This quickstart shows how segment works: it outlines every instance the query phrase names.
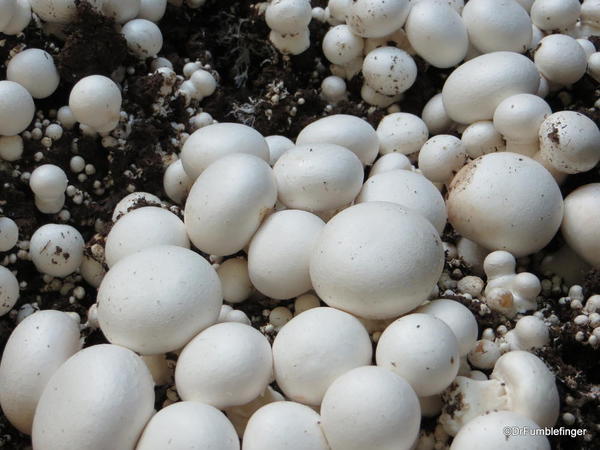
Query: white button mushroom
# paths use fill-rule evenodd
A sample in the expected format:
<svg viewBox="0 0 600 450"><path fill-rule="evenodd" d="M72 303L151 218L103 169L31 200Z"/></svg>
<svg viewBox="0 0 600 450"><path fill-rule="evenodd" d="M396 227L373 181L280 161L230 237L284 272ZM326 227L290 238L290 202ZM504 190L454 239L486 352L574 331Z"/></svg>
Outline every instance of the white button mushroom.
<svg viewBox="0 0 600 450"><path fill-rule="evenodd" d="M440 1L431 0L417 2L411 9L405 26L408 39L417 54L435 67L442 68L451 67L461 62L466 56L469 44L467 29L461 17L450 5Z"/></svg>
<svg viewBox="0 0 600 450"><path fill-rule="evenodd" d="M383 155L393 152L398 152L405 155L409 155L419 151L428 138L429 134L427 126L423 120L415 115L407 113L398 112L387 115L379 122L377 129L377 133L380 143L380 153Z"/></svg>
<svg viewBox="0 0 600 450"><path fill-rule="evenodd" d="M77 121L98 130L106 128L115 128L120 118L121 104L122 100L121 93L118 86L109 78L99 75L92 75L81 79L75 85L71 91L69 99L69 106L73 114Z"/></svg>
<svg viewBox="0 0 600 450"><path fill-rule="evenodd" d="M572 27L578 21L581 11L581 3L577 0L535 0L530 10L532 22L539 28L544 31L550 32L554 30L566 30Z"/></svg>
<svg viewBox="0 0 600 450"><path fill-rule="evenodd" d="M357 155L364 165L370 165L375 160L379 150L379 141L376 132L370 124L366 121L354 116L342 114L337 114L317 120L305 127L299 134L296 140L296 145L322 144L326 143L331 144L335 144L347 148Z"/></svg>
<svg viewBox="0 0 600 450"><path fill-rule="evenodd" d="M527 12L517 1L511 0L496 1L492 0L471 0L464 7L462 17L467 28L471 44L482 53L488 53L498 51L510 51L522 53L528 49L532 38L531 20Z"/></svg>
<svg viewBox="0 0 600 450"><path fill-rule="evenodd" d="M540 126L539 131L540 152L543 159L560 172L571 174L591 170L600 160L600 131L594 121L582 114L574 111L559 111L547 117Z"/></svg>
<svg viewBox="0 0 600 450"><path fill-rule="evenodd" d="M392 33L402 27L410 11L410 2L407 0L385 1L387 0L353 0L348 6L346 10L346 22L353 32L359 36L372 38L377 37L382 37Z"/></svg>
<svg viewBox="0 0 600 450"><path fill-rule="evenodd" d="M362 56L364 41L361 37L353 33L349 26L345 25L339 25L330 28L323 38L322 46L325 57L332 63L344 66L356 58Z"/></svg>
<svg viewBox="0 0 600 450"><path fill-rule="evenodd" d="M59 212L64 205L65 199L65 193L68 183L67 176L61 168L52 164L45 164L36 168L31 174L29 182L31 190L34 194L36 207L44 214L55 214Z"/></svg>
<svg viewBox="0 0 600 450"><path fill-rule="evenodd" d="M171 245L189 248L190 244L183 221L170 211L154 206L147 206L132 211L126 214L114 224L106 238L105 249L105 257L107 265L112 268L118 261L131 254L146 248L161 245Z"/></svg>
<svg viewBox="0 0 600 450"><path fill-rule="evenodd" d="M562 195L551 174L538 163L525 156L507 152L487 154L473 161L463 168L454 178L450 186L447 202L449 221L461 235L489 249L504 249L518 256L534 253L544 247L554 236L560 225L563 214Z"/></svg>
<svg viewBox="0 0 600 450"><path fill-rule="evenodd" d="M159 27L154 23L148 20L142 19L135 19L126 23L123 27L121 31L127 43L129 50L137 56L142 59L150 57L154 57L159 53L162 48L163 42L163 37Z"/></svg>
<svg viewBox="0 0 600 450"><path fill-rule="evenodd" d="M81 348L79 323L63 312L52 310L46 310L34 313L23 320L11 334L5 347L0 365L0 402L2 410L10 422L23 433L30 434L37 403L48 380L61 365Z"/></svg>
<svg viewBox="0 0 600 450"><path fill-rule="evenodd" d="M293 34L281 34L273 30L270 32L269 37L270 42L282 53L296 55L300 54L307 50L310 46L310 36L308 28Z"/></svg>
<svg viewBox="0 0 600 450"><path fill-rule="evenodd" d="M275 135L265 137L269 150L269 163L272 167L282 155L288 150L294 147L294 142L284 136Z"/></svg>
<svg viewBox="0 0 600 450"><path fill-rule="evenodd" d="M565 198L565 213L561 229L562 234L569 246L581 257L596 268L600 268L600 183L595 183L582 186L571 193Z"/></svg>
<svg viewBox="0 0 600 450"><path fill-rule="evenodd" d="M297 316L281 328L273 344L273 354L276 382L288 398L309 405L319 405L327 389L335 379L352 369L371 363L372 347L368 333L360 321L350 314L332 308L319 307L308 310Z"/></svg>
<svg viewBox="0 0 600 450"><path fill-rule="evenodd" d="M368 202L353 206L336 215L325 227L313 251L310 266L311 279L318 296L329 305L366 318L382 319L396 317L417 307L427 298L440 276L444 261L443 250L437 230L423 217L398 205L386 202Z"/></svg>
<svg viewBox="0 0 600 450"><path fill-rule="evenodd" d="M176 448L212 448L220 450L239 450L240 447L238 437L232 424L222 412L211 406L199 402L186 401L173 404L161 410L151 418L145 428L135 450L163 450L169 447Z"/></svg>
<svg viewBox="0 0 600 450"><path fill-rule="evenodd" d="M181 348L200 331L216 322L222 302L220 282L217 274L210 264L199 255L185 248L173 246L158 246L145 249L124 258L112 267L103 279L98 292L98 318L102 331L111 343L122 345L144 355L170 352Z"/></svg>
<svg viewBox="0 0 600 450"><path fill-rule="evenodd" d="M240 303L246 300L251 294L253 287L248 271L248 263L246 259L242 258L231 258L220 264L217 270L221 283L224 300L230 303Z"/></svg>
<svg viewBox="0 0 600 450"><path fill-rule="evenodd" d="M182 399L202 402L220 409L247 404L263 393L270 381L273 374L273 365L271 348L265 336L250 326L234 322L227 322L217 324L204 330L185 346L179 357L175 374L176 387Z"/></svg>
<svg viewBox="0 0 600 450"><path fill-rule="evenodd" d="M153 22L157 22L161 20L164 15L166 11L167 4L167 0L141 0L139 13L137 17L139 18L148 20Z"/></svg>
<svg viewBox="0 0 600 450"><path fill-rule="evenodd" d="M368 84L364 83L361 89L361 97L363 101L370 105L376 106L380 108L386 108L390 106L394 103L400 101L402 98L402 94L394 95L388 95L382 94L378 92L370 86Z"/></svg>
<svg viewBox="0 0 600 450"><path fill-rule="evenodd" d="M140 357L131 351L116 345L101 344L92 346L77 353L66 361L49 380L39 400L33 423L32 439L34 448L41 450L99 450L106 449L109 442L110 448L129 449L134 447L144 427L154 412L154 384L150 373Z"/></svg>
<svg viewBox="0 0 600 450"><path fill-rule="evenodd" d="M526 57L517 53L501 51L482 55L474 58L463 64L451 73L444 85L442 93L443 97L443 104L448 115L451 119L459 123L468 124L481 120L491 120L498 104L508 97L520 93L536 93L540 83L540 76L534 63Z"/></svg>
<svg viewBox="0 0 600 450"><path fill-rule="evenodd" d="M548 326L540 318L533 316L525 316L519 319L516 324L514 329L507 332L504 338L510 346L511 350L522 350L529 351L546 346L550 341Z"/></svg>
<svg viewBox="0 0 600 450"><path fill-rule="evenodd" d="M166 169L163 179L163 187L168 197L174 202L181 205L185 200L194 181L188 176L183 167L182 161L179 159L171 164Z"/></svg>
<svg viewBox="0 0 600 450"><path fill-rule="evenodd" d="M184 169L190 178L194 180L212 163L218 159L229 154L242 152L256 156L268 162L270 158L268 145L262 135L252 128L245 125L233 123L218 123L201 128L193 133L186 141L182 148L181 157Z"/></svg>
<svg viewBox="0 0 600 450"><path fill-rule="evenodd" d="M369 172L369 176L372 177L379 174L391 171L400 170L405 170L410 171L413 167L408 157L401 153L393 152L394 153L389 153L382 156L374 163Z"/></svg>
<svg viewBox="0 0 600 450"><path fill-rule="evenodd" d="M140 0L102 0L102 10L103 14L114 19L118 23L122 23L134 19L140 11L141 4Z"/></svg>
<svg viewBox="0 0 600 450"><path fill-rule="evenodd" d="M321 406L322 427L328 442L332 450L383 450L388 449L409 450L418 436L421 416L418 398L410 386L404 379L390 371L379 367L368 366L354 369L335 380L326 393Z"/></svg>
<svg viewBox="0 0 600 450"><path fill-rule="evenodd" d="M400 94L406 91L414 84L417 74L417 67L412 57L405 51L395 47L381 47L370 52L366 56L363 63L362 71L366 84L379 93L384 95L391 96Z"/></svg>
<svg viewBox="0 0 600 450"><path fill-rule="evenodd" d="M2 80L0 83L0 118L0 135L9 136L17 135L26 129L32 120L35 112L35 106L31 95L24 87L19 84L12 81Z"/></svg>
<svg viewBox="0 0 600 450"><path fill-rule="evenodd" d="M257 410L250 418L243 436L243 450L281 449L290 450L331 450L321 428L321 419L318 413L306 406L294 402L282 401L268 404Z"/></svg>
<svg viewBox="0 0 600 450"><path fill-rule="evenodd" d="M3 14L4 19L8 19L10 16L10 20L7 25L3 28L0 25L0 30L7 35L17 35L23 31L30 23L32 16L29 0L16 0L16 9L12 17L8 14ZM13 3L13 0L6 0L2 3L6 5Z"/></svg>
<svg viewBox="0 0 600 450"><path fill-rule="evenodd" d="M530 450L550 450L550 445L546 436L537 424L528 417L510 411L497 411L476 417L465 425L452 441L451 450L479 450L484 442L486 449L493 450L511 450L519 448Z"/></svg>
<svg viewBox="0 0 600 450"><path fill-rule="evenodd" d="M284 401L284 397L278 392L268 385L264 392L254 400L244 405L227 408L224 411L236 430L239 437L242 438L249 419L257 410L270 403Z"/></svg>
<svg viewBox="0 0 600 450"><path fill-rule="evenodd" d="M445 407L440 419L445 431L451 435L456 435L459 430L471 420L480 415L499 410L507 410L515 412L531 419L542 427L550 427L555 424L559 413L559 399L554 376L541 359L531 353L523 351L512 351L500 356L488 381L480 381L458 376L455 381L444 395Z"/></svg>
<svg viewBox="0 0 600 450"><path fill-rule="evenodd" d="M356 201L358 203L381 201L395 203L419 213L429 220L439 233L442 233L447 221L447 214L444 200L438 189L426 178L420 174L404 170L393 170L370 177L365 183Z"/></svg>
<svg viewBox="0 0 600 450"><path fill-rule="evenodd" d="M11 219L7 217L0 217L0 251L5 252L11 250L16 245L18 240L19 230L17 224Z"/></svg>
<svg viewBox="0 0 600 450"><path fill-rule="evenodd" d="M506 140L506 151L523 154L531 157L537 152L539 147L538 140L538 132L541 124L552 112L548 103L538 96L530 94L518 94L509 97L502 101L497 107L494 113L493 120L494 127L503 135Z"/></svg>
<svg viewBox="0 0 600 450"><path fill-rule="evenodd" d="M502 151L506 151L506 145L501 135L496 129L492 121L478 121L468 126L463 132L461 136L461 140L469 157L474 159L485 154Z"/></svg>
<svg viewBox="0 0 600 450"><path fill-rule="evenodd" d="M12 17L15 13L17 9L17 4L16 0L2 0L0 3L0 32L10 23Z"/></svg>
<svg viewBox="0 0 600 450"><path fill-rule="evenodd" d="M418 156L418 165L424 176L433 182L440 183L449 183L460 169L464 166L468 159L467 151L461 140L454 136L450 135L436 135L428 140L422 147Z"/></svg>
<svg viewBox="0 0 600 450"><path fill-rule="evenodd" d="M307 28L312 18L312 10L309 0L274 0L268 4L265 13L265 19L269 28L283 35L299 33Z"/></svg>
<svg viewBox="0 0 600 450"><path fill-rule="evenodd" d="M431 135L441 134L450 131L454 124L454 122L449 117L444 107L442 94L440 93L432 97L425 105L421 115L422 120L424 121Z"/></svg>
<svg viewBox="0 0 600 450"><path fill-rule="evenodd" d="M313 144L297 146L285 152L273 167L273 173L277 181L278 195L279 199L286 207L316 212L338 209L352 202L359 193L363 183L364 173L361 162L355 154L346 148L332 144Z"/></svg>
<svg viewBox="0 0 600 450"><path fill-rule="evenodd" d="M297 297L294 303L294 308L295 316L310 309L316 308L320 306L320 300L315 295L311 294L304 294L304 295Z"/></svg>
<svg viewBox="0 0 600 450"><path fill-rule="evenodd" d="M460 358L458 341L451 329L441 320L430 314L423 314L416 313L406 315L389 325L383 332L377 343L376 357L377 365L388 369L405 379L411 386L419 397L428 396L440 393L449 386L458 373Z"/></svg>
<svg viewBox="0 0 600 450"><path fill-rule="evenodd" d="M8 80L17 82L29 91L33 98L41 99L50 96L57 89L59 82L59 75L52 56L44 50L31 48L24 50L13 57L8 63L6 76Z"/></svg>
<svg viewBox="0 0 600 450"><path fill-rule="evenodd" d="M289 299L305 293L312 288L309 272L309 266L312 250L325 224L320 218L306 211L294 210L285 210L274 213L265 220L251 240L248 251L248 268L250 279L258 291L271 298L278 299Z"/></svg>
<svg viewBox="0 0 600 450"><path fill-rule="evenodd" d="M29 0L32 9L41 20L51 23L64 24L71 22L76 17L77 13L76 3L75 0ZM101 0L92 0L88 2L99 11L101 4Z"/></svg>
<svg viewBox="0 0 600 450"><path fill-rule="evenodd" d="M83 258L84 242L82 237L78 230L68 225L52 224L46 224L36 230L31 237L29 253L32 260L38 271L56 277L66 277L78 269L81 264Z"/></svg>
<svg viewBox="0 0 600 450"><path fill-rule="evenodd" d="M570 85L582 78L586 71L587 65L587 58L584 50L575 39L569 36L561 34L553 34L543 38L538 45L535 51L534 56L535 65L543 77L552 83L560 85Z"/></svg>
<svg viewBox="0 0 600 450"><path fill-rule="evenodd" d="M206 70L201 69L194 71L190 78L190 80L193 84L197 91L199 96L203 98L212 95L215 91L217 86L217 82L211 73Z"/></svg>
<svg viewBox="0 0 600 450"><path fill-rule="evenodd" d="M0 158L6 161L12 162L17 161L21 158L24 149L23 140L20 135L14 136L0 136Z"/></svg>
<svg viewBox="0 0 600 450"><path fill-rule="evenodd" d="M13 273L4 266L0 266L0 317L10 312L16 303L19 297L19 282Z"/></svg>
<svg viewBox="0 0 600 450"><path fill-rule="evenodd" d="M145 192L134 192L122 198L116 205L113 211L112 217L112 221L115 222L129 212L129 211L134 209L138 206L149 206L153 205L158 206L162 204L161 200L155 195Z"/></svg>
<svg viewBox="0 0 600 450"><path fill-rule="evenodd" d="M500 357L502 353L501 353L499 345L493 341L485 339L483 339L476 342L476 343L468 353L468 361L472 367L480 369L493 369L497 361Z"/></svg>
<svg viewBox="0 0 600 450"><path fill-rule="evenodd" d="M218 159L206 169L194 183L187 198L185 209L185 225L191 241L201 250L207 253L220 256L234 254L246 246L264 218L273 207L277 197L276 181L271 169L265 161L253 155L242 153L236 153Z"/></svg>
<svg viewBox="0 0 600 450"><path fill-rule="evenodd" d="M476 342L478 334L478 325L474 316L467 308L457 301L445 299L439 299L428 303L414 311L417 313L430 314L443 321L452 331L455 335L458 341L460 356L465 356Z"/></svg>

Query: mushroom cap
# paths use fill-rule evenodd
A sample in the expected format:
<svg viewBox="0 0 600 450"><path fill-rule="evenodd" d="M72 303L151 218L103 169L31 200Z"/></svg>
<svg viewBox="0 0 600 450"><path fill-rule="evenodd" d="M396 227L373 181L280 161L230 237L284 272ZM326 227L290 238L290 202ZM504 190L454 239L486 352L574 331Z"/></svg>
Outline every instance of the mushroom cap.
<svg viewBox="0 0 600 450"><path fill-rule="evenodd" d="M542 30L550 32L559 29L567 29L575 25L582 11L582 6L578 0L535 0L530 11L532 21L536 26Z"/></svg>
<svg viewBox="0 0 600 450"><path fill-rule="evenodd" d="M559 111L549 116L544 120L539 129L540 149L541 155L548 163L559 171L570 174L587 171L593 168L600 160L600 131L594 121L582 114L574 111Z"/></svg>
<svg viewBox="0 0 600 450"><path fill-rule="evenodd" d="M273 168L273 173L277 181L278 197L281 202L290 208L319 212L340 208L352 202L360 191L364 177L364 171L360 160L352 151L339 145L331 144L310 144L297 146L287 151L278 159Z"/></svg>
<svg viewBox="0 0 600 450"><path fill-rule="evenodd" d="M32 437L33 447L42 450L79 450L83 448L91 450L105 450L108 441L112 448L133 448L146 424L154 412L154 385L151 374L139 356L127 349L116 345L101 344L92 346L78 352L61 365L48 382L38 402L33 423Z"/></svg>
<svg viewBox="0 0 600 450"><path fill-rule="evenodd" d="M498 152L482 156L471 162L458 172L450 186L447 202L449 221L461 235L490 250L506 250L517 256L522 256L536 252L545 246L554 236L560 225L563 214L563 204L561 192L551 174L537 162L523 155L507 152Z"/></svg>
<svg viewBox="0 0 600 450"><path fill-rule="evenodd" d="M319 406L327 389L335 379L354 368L371 364L372 348L369 335L358 319L351 315L333 308L318 307L309 309L298 315L283 326L276 337L273 346L273 353L275 377L278 384L288 398L305 404Z"/></svg>
<svg viewBox="0 0 600 450"><path fill-rule="evenodd" d="M407 0L396 0L391 2L383 0L353 0L347 8L346 15L346 21L352 32L360 36L369 38L382 37L392 33L403 26L410 11L410 2Z"/></svg>
<svg viewBox="0 0 600 450"><path fill-rule="evenodd" d="M408 383L401 377L386 369L374 366L366 366L354 369L341 376L332 383L325 395L321 406L322 428L332 449L356 450L373 449L390 449L407 450L411 448L418 435L421 415L418 398Z"/></svg>
<svg viewBox="0 0 600 450"><path fill-rule="evenodd" d="M366 181L356 203L379 201L395 203L419 213L428 220L441 235L446 224L447 218L446 206L443 197L434 184L422 175L408 170L393 170L372 176Z"/></svg>
<svg viewBox="0 0 600 450"><path fill-rule="evenodd" d="M134 192L122 198L116 205L113 211L112 217L112 221L115 222L137 206L141 204L144 205L150 205L155 204L155 206L159 206L163 203L158 197L150 193L144 192Z"/></svg>
<svg viewBox="0 0 600 450"><path fill-rule="evenodd" d="M316 242L325 224L319 217L306 211L294 210L283 210L270 215L259 228L250 243L248 253L248 270L251 281L258 291L271 298L278 299L287 299L295 297L309 291L312 287L309 271L310 258Z"/></svg>
<svg viewBox="0 0 600 450"><path fill-rule="evenodd" d="M250 279L248 271L248 263L245 258L239 257L229 259L220 264L217 270L221 283L224 300L231 303L238 303L242 302L248 298L252 292L253 286Z"/></svg>
<svg viewBox="0 0 600 450"><path fill-rule="evenodd" d="M301 31L293 34L282 34L274 30L269 33L269 40L281 53L286 54L298 55L307 50L310 46L310 33L308 28L306 28Z"/></svg>
<svg viewBox="0 0 600 450"><path fill-rule="evenodd" d="M190 244L183 221L170 211L154 206L147 206L132 211L126 214L114 224L106 238L105 247L105 257L107 265L111 267L125 257L142 249L162 245L171 245L189 248Z"/></svg>
<svg viewBox="0 0 600 450"><path fill-rule="evenodd" d="M335 144L347 148L357 155L364 165L370 165L375 159L379 150L379 140L376 132L368 122L356 116L341 114L338 114L322 118L304 127L299 134L296 140L296 145L322 144L326 143L331 144Z"/></svg>
<svg viewBox="0 0 600 450"><path fill-rule="evenodd" d="M454 124L446 112L443 102L443 97L441 93L439 93L430 98L424 107L421 115L422 119L426 124L431 135L436 135L447 132L451 129Z"/></svg>
<svg viewBox="0 0 600 450"><path fill-rule="evenodd" d="M237 153L222 157L209 166L193 184L185 205L184 221L190 239L196 247L204 252L219 256L234 254L244 248L249 242L265 216L274 207L277 197L277 186L275 177L270 167L262 158L249 154Z"/></svg>
<svg viewBox="0 0 600 450"><path fill-rule="evenodd" d="M408 157L401 153L395 152L383 155L374 163L369 172L369 178L379 174L391 171L398 170L411 170L412 166L411 162Z"/></svg>
<svg viewBox="0 0 600 450"><path fill-rule="evenodd" d="M19 235L19 229L16 223L11 219L7 217L0 217L0 251L4 252L10 250L17 244Z"/></svg>
<svg viewBox="0 0 600 450"><path fill-rule="evenodd" d="M183 247L165 245L143 249L122 259L112 267L103 279L98 291L98 317L101 329L110 342L129 348L144 355L170 352L181 348L202 330L216 322L222 302L220 281L215 271L209 263L199 255Z"/></svg>
<svg viewBox="0 0 600 450"><path fill-rule="evenodd" d="M26 129L32 121L35 111L35 107L33 99L29 92L19 84L12 81L4 80L0 80L0 135L9 136L17 135Z"/></svg>
<svg viewBox="0 0 600 450"><path fill-rule="evenodd" d="M437 281L442 271L444 260L443 248L437 231L430 222L419 214L389 202L369 202L355 205L339 213L327 223L313 251L310 266L310 273L314 288L321 299L329 305L366 318L379 319L392 318L416 308L427 298Z"/></svg>
<svg viewBox="0 0 600 450"><path fill-rule="evenodd" d="M478 121L468 126L463 132L461 136L461 140L469 157L474 159L485 154L501 151L505 151L506 145L501 135L496 129L492 121Z"/></svg>
<svg viewBox="0 0 600 450"><path fill-rule="evenodd" d="M30 434L37 403L48 380L61 365L81 348L79 323L65 313L54 310L44 310L35 313L25 318L12 332L5 347L0 365L0 402L3 412L12 425L25 434Z"/></svg>
<svg viewBox="0 0 600 450"><path fill-rule="evenodd" d="M587 57L585 52L579 43L573 38L569 36L561 34L554 34L544 37L539 43L534 54L534 59L536 67L544 78L553 83L561 85L570 85L582 78L586 71L587 65Z"/></svg>
<svg viewBox="0 0 600 450"><path fill-rule="evenodd" d="M363 61L362 72L366 84L380 94L388 96L396 96L406 91L414 84L417 74L417 67L412 57L405 51L399 48L386 46L375 49L368 53Z"/></svg>
<svg viewBox="0 0 600 450"><path fill-rule="evenodd" d="M269 148L263 136L251 127L242 124L232 123L218 123L203 127L191 134L184 144L181 151L181 158L184 169L190 178L194 180L212 163L224 156L234 153L248 153L269 162Z"/></svg>
<svg viewBox="0 0 600 450"><path fill-rule="evenodd" d="M323 38L322 46L323 52L328 61L334 64L342 65L346 65L356 58L362 56L364 41L361 37L353 33L349 26L342 24L333 27L329 29Z"/></svg>
<svg viewBox="0 0 600 450"><path fill-rule="evenodd" d="M32 191L36 196L46 199L53 199L64 194L68 184L68 180L64 171L59 167L53 164L44 164L37 167L31 174L29 184Z"/></svg>
<svg viewBox="0 0 600 450"><path fill-rule="evenodd" d="M526 416L510 411L496 411L476 417L463 426L452 442L450 450L477 450L481 448L482 442L485 442L485 448L489 450L513 450L519 448L530 450L550 450L550 444L545 434L533 435L532 431L540 428L536 423ZM529 432L523 433L523 428Z"/></svg>
<svg viewBox="0 0 600 450"><path fill-rule="evenodd" d="M600 183L594 183L579 187L565 198L565 212L561 229L562 234L569 246L582 258L596 268L600 268Z"/></svg>
<svg viewBox="0 0 600 450"><path fill-rule="evenodd" d="M418 313L412 313L398 319L388 326L383 332L377 343L376 356L377 365L388 369L405 379L420 397L438 394L448 387L457 375L460 361L459 348L457 338L447 324L433 315Z"/></svg>
<svg viewBox="0 0 600 450"><path fill-rule="evenodd" d="M38 271L56 277L66 277L78 269L81 264L83 258L84 244L83 238L77 229L68 225L54 224L46 224L36 230L31 238L29 252L32 260Z"/></svg>
<svg viewBox="0 0 600 450"><path fill-rule="evenodd" d="M491 377L503 383L509 397L509 409L532 419L541 427L551 427L555 425L559 414L559 398L554 375L540 358L526 351L510 351L499 358L494 367Z"/></svg>
<svg viewBox="0 0 600 450"><path fill-rule="evenodd" d="M243 436L243 450L286 449L284 450L331 450L321 428L321 418L318 413L309 407L301 404L289 401L278 401L265 405L259 409L250 417Z"/></svg>
<svg viewBox="0 0 600 450"><path fill-rule="evenodd" d="M452 72L445 82L442 92L444 107L449 117L458 123L468 124L481 120L491 120L498 104L508 97L521 93L536 93L540 83L540 76L534 63L526 57L518 53L502 51L478 56L464 63Z"/></svg>
<svg viewBox="0 0 600 450"><path fill-rule="evenodd" d="M16 303L19 297L19 282L12 272L4 266L0 266L0 317L10 312Z"/></svg>
<svg viewBox="0 0 600 450"><path fill-rule="evenodd" d="M251 326L235 322L225 322L211 326L199 334L185 346L179 357L175 372L175 383L179 394L183 400L198 401L211 405L219 409L247 404L263 393L273 376L273 361L271 347L265 336Z"/></svg>
<svg viewBox="0 0 600 450"><path fill-rule="evenodd" d="M418 156L418 165L423 175L433 182L442 183L449 183L457 172L464 166L468 159L467 150L460 139L454 136L441 134L431 137L422 147Z"/></svg>
<svg viewBox="0 0 600 450"><path fill-rule="evenodd" d="M57 88L60 80L57 68L51 55L44 50L31 48L23 51L14 56L8 63L6 76L8 80L16 82L25 87L34 98L41 99L50 96Z"/></svg>
<svg viewBox="0 0 600 450"><path fill-rule="evenodd" d="M377 129L377 133L380 143L380 153L383 155L394 152L398 152L405 155L409 155L419 151L423 144L427 141L429 134L427 126L423 120L416 115L399 112L386 115L379 123Z"/></svg>
<svg viewBox="0 0 600 450"><path fill-rule="evenodd" d="M163 179L163 187L166 194L174 203L181 204L185 201L193 183L193 180L188 176L183 167L182 161L179 159L167 166Z"/></svg>
<svg viewBox="0 0 600 450"><path fill-rule="evenodd" d="M32 18L31 9L29 0L17 0L15 2L12 0L4 0L4 7L13 3L17 3L16 4L16 9L12 17L4 10L0 13L3 17L4 21L10 19L8 23L3 29L0 25L0 28L5 35L17 35L23 31L29 24Z"/></svg>
<svg viewBox="0 0 600 450"><path fill-rule="evenodd" d="M273 0L267 7L265 13L265 19L267 24L271 29L283 34L293 34L301 31L308 27L312 17L312 10L309 0Z"/></svg>
<svg viewBox="0 0 600 450"><path fill-rule="evenodd" d="M288 150L294 147L294 142L288 138L284 136L278 135L273 135L265 137L269 150L270 158L269 163L272 167L282 155Z"/></svg>
<svg viewBox="0 0 600 450"><path fill-rule="evenodd" d="M418 308L415 313L429 314L441 320L452 330L458 341L460 356L466 355L476 342L478 334L478 325L474 316L467 307L463 305L458 301L445 299L437 299L426 304Z"/></svg>
<svg viewBox="0 0 600 450"><path fill-rule="evenodd" d="M102 0L102 13L106 16L114 18L115 22L120 23L136 18L140 12L141 0Z"/></svg>
<svg viewBox="0 0 600 450"><path fill-rule="evenodd" d="M451 67L461 62L466 56L469 44L467 29L460 15L448 4L444 2L427 0L414 3L411 9L405 25L407 37L411 45L419 56L435 67L442 68Z"/></svg>
<svg viewBox="0 0 600 450"><path fill-rule="evenodd" d="M488 53L498 51L508 51L523 53L528 49L532 38L531 20L527 12L516 0L471 0L465 6L462 13L462 18L466 26L471 44L482 53Z"/></svg>
<svg viewBox="0 0 600 450"><path fill-rule="evenodd" d="M52 23L66 24L70 22L75 18L77 13L75 0L29 0L32 10L41 19L47 22ZM101 0L92 0L88 2L98 10L102 2Z"/></svg>
<svg viewBox="0 0 600 450"><path fill-rule="evenodd" d="M120 114L122 99L121 92L118 87L111 79L101 75L92 75L81 79L74 85L70 93L69 100L69 106L78 122L98 130L108 126L114 127L120 118Z"/></svg>
<svg viewBox="0 0 600 450"><path fill-rule="evenodd" d="M527 94L519 94L509 97L502 101L497 107L494 113L493 120L494 127L508 140L527 142L538 140L538 132L541 124L552 112L550 107L546 101L537 95Z"/></svg>
<svg viewBox="0 0 600 450"><path fill-rule="evenodd" d="M16 0L0 0L0 31L4 31L2 30L9 25L13 16L17 10L17 4Z"/></svg>
<svg viewBox="0 0 600 450"><path fill-rule="evenodd" d="M145 19L135 19L129 21L123 26L121 32L127 42L130 52L142 59L150 57L154 57L159 53L162 48L163 42L163 37L160 29L155 23Z"/></svg>
<svg viewBox="0 0 600 450"><path fill-rule="evenodd" d="M212 448L222 450L240 450L239 440L232 424L222 412L209 405L192 401L184 401L167 406L156 413L147 424L135 450L163 450L169 447L176 448Z"/></svg>

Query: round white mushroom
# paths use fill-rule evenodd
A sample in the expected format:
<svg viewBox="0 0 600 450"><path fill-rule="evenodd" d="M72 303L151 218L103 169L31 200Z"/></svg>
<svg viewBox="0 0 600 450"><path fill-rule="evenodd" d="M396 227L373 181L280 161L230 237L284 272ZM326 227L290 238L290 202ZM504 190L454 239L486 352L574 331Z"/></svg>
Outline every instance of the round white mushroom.
<svg viewBox="0 0 600 450"><path fill-rule="evenodd" d="M29 254L38 271L56 277L65 277L71 274L77 270L81 264L83 258L84 242L82 237L78 230L69 225L53 224L46 224L36 230L32 236L30 242Z"/></svg>

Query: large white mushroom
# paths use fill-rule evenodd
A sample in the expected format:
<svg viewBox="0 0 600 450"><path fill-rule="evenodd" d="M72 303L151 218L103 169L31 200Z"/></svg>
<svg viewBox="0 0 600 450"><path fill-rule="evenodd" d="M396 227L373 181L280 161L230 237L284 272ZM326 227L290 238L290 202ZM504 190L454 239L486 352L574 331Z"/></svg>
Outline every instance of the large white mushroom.
<svg viewBox="0 0 600 450"><path fill-rule="evenodd" d="M568 195L565 199L565 212L561 230L563 236L569 245L576 253L590 264L596 268L600 267L600 183L594 183L580 187Z"/></svg>
<svg viewBox="0 0 600 450"><path fill-rule="evenodd" d="M311 279L315 290L321 299L329 305L366 318L380 319L396 317L415 308L426 300L438 279L443 267L444 255L438 232L429 221L419 214L389 202L368 202L355 205L338 214L327 223L313 251L310 266Z"/></svg>
<svg viewBox="0 0 600 450"><path fill-rule="evenodd" d="M517 256L527 255L543 248L553 237L560 226L563 214L563 205L561 192L551 174L537 162L523 155L505 152L487 154L473 161L459 171L451 183L447 202L449 221L461 235L491 250L506 250Z"/></svg>
<svg viewBox="0 0 600 450"><path fill-rule="evenodd" d="M188 249L176 246L158 246L141 250L122 259L112 267L103 279L98 292L98 318L102 331L110 342L126 347L144 355L164 353L180 349L193 338L196 334L217 321L222 301L220 281L214 269L204 258Z"/></svg>
<svg viewBox="0 0 600 450"><path fill-rule="evenodd" d="M369 335L360 321L350 314L332 308L321 307L310 309L295 317L281 328L273 344L273 352L275 376L278 384L288 398L309 405L319 405L327 388L335 379L354 368L370 364L372 355L372 349Z"/></svg>

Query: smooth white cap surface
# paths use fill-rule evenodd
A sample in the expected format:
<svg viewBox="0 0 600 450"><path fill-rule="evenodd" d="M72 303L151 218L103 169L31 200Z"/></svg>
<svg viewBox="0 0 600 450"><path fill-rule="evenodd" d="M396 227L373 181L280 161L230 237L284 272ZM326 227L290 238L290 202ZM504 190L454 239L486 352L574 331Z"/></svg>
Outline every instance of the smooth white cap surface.
<svg viewBox="0 0 600 450"><path fill-rule="evenodd" d="M81 264L83 258L84 242L82 237L78 230L69 225L53 224L46 224L36 230L31 238L29 252L31 258L38 271L56 277L66 277L78 269Z"/></svg>
<svg viewBox="0 0 600 450"><path fill-rule="evenodd" d="M13 81L20 84L28 90L32 97L40 99L50 96L56 89L60 81L58 71L54 63L52 56L44 50L31 48L23 51L14 56L9 62L7 66L7 80Z"/></svg>
<svg viewBox="0 0 600 450"><path fill-rule="evenodd" d="M28 91L19 84L12 81L2 80L0 83L0 135L9 136L17 135L26 129L32 120L35 112L35 106L32 97Z"/></svg>

